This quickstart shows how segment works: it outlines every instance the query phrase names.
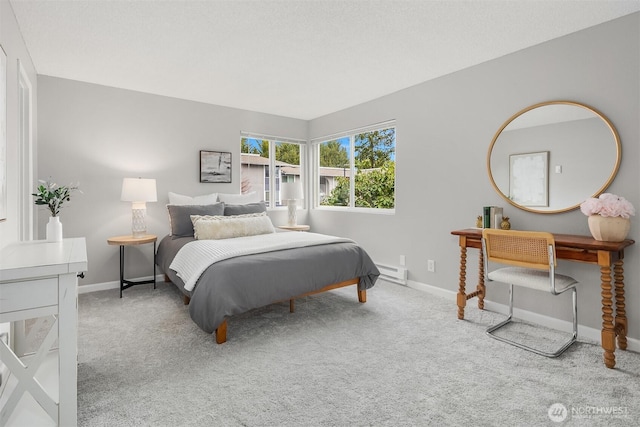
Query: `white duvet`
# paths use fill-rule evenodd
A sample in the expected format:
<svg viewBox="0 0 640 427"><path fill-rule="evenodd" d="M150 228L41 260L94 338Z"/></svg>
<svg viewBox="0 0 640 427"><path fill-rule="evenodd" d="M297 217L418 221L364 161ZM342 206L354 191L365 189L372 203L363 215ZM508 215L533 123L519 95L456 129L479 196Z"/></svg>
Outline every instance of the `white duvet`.
<svg viewBox="0 0 640 427"><path fill-rule="evenodd" d="M197 240L186 244L177 254L170 266L185 283L185 290L192 291L197 281L205 270L214 263L239 256L255 254L279 250L290 249L327 244L347 242L352 243L354 242L350 239L314 233L300 232L279 232L275 233L218 240Z"/></svg>

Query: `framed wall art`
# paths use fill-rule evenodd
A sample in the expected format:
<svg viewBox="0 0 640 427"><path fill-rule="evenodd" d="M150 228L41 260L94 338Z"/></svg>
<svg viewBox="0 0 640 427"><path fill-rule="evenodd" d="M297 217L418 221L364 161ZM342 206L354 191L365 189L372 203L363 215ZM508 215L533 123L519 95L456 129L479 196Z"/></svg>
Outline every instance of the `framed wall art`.
<svg viewBox="0 0 640 427"><path fill-rule="evenodd" d="M230 152L225 152L201 150L200 153L200 182L205 183L231 183L231 175L232 169Z"/></svg>
<svg viewBox="0 0 640 427"><path fill-rule="evenodd" d="M511 154L509 165L509 196L511 200L520 205L525 206L548 206L548 169L549 151L538 152L518 154Z"/></svg>

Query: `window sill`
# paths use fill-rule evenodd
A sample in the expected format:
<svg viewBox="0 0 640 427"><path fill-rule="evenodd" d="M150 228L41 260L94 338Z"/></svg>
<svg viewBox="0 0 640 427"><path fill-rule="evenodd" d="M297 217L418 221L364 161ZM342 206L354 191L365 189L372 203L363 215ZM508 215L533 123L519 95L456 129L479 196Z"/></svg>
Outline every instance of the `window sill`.
<svg viewBox="0 0 640 427"><path fill-rule="evenodd" d="M326 206L317 206L312 209L320 211L331 211L335 212L356 213L372 214L385 215L395 215L395 209L366 208L354 207L356 208L348 207Z"/></svg>

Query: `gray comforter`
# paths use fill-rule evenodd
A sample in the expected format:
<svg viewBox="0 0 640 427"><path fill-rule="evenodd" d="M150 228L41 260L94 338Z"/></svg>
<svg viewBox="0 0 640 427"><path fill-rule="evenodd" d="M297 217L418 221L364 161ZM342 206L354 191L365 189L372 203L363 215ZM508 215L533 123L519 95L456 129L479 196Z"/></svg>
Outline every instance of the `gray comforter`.
<svg viewBox="0 0 640 427"><path fill-rule="evenodd" d="M184 283L169 266L180 248L195 238L191 237L173 238L167 235L158 246L157 255L157 264L180 290L191 298L189 309L190 316L199 327L209 333L213 333L225 318L278 301L283 301L302 294L318 290L326 286L359 277L358 287L362 290L371 288L375 283L380 273L364 249L353 243L337 243L242 256L218 262L208 267L199 279L191 293L184 289Z"/></svg>

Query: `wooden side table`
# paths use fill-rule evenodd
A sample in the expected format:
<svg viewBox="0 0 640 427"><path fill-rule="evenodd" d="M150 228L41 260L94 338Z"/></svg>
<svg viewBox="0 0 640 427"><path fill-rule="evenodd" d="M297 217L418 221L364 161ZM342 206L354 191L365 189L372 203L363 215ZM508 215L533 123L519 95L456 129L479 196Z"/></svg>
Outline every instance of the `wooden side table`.
<svg viewBox="0 0 640 427"><path fill-rule="evenodd" d="M291 226L287 225L278 226L278 228L285 230L294 231L309 231L311 226L307 225L297 224L299 225L295 225Z"/></svg>
<svg viewBox="0 0 640 427"><path fill-rule="evenodd" d="M123 290L136 285L148 284L153 283L154 285L154 289L156 289L156 248L157 236L148 234L141 237L133 237L132 235L111 237L106 241L110 245L119 245L120 249L120 297L121 299ZM151 243L153 243L153 278L149 280L141 280L137 281L129 280L124 278L124 250L125 246L133 246Z"/></svg>

